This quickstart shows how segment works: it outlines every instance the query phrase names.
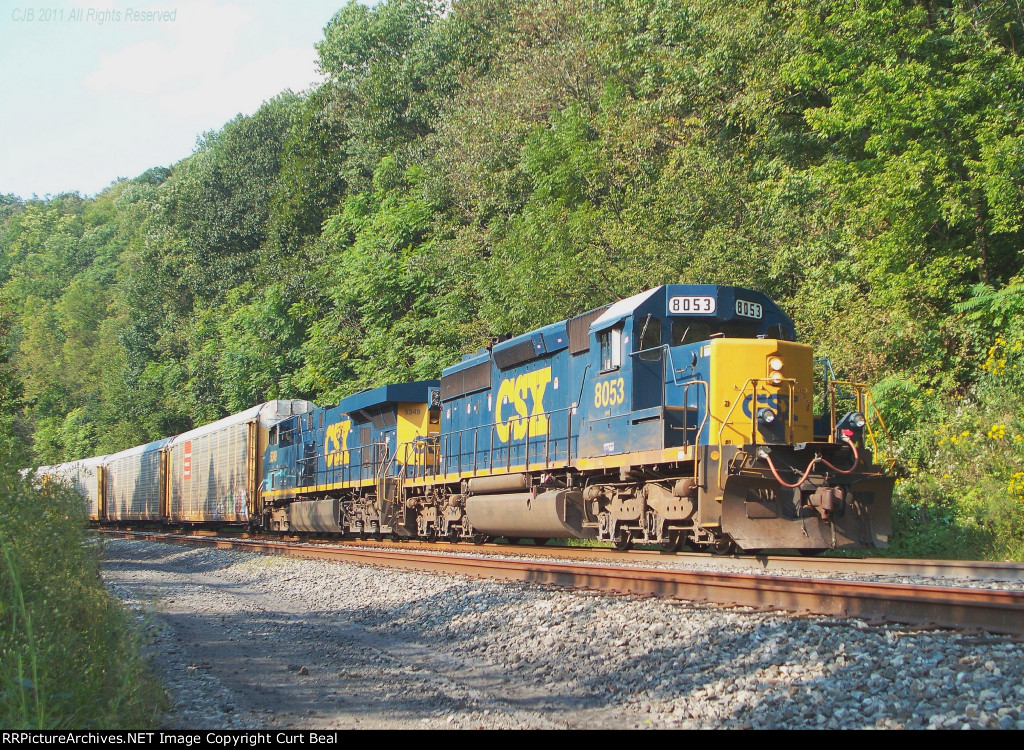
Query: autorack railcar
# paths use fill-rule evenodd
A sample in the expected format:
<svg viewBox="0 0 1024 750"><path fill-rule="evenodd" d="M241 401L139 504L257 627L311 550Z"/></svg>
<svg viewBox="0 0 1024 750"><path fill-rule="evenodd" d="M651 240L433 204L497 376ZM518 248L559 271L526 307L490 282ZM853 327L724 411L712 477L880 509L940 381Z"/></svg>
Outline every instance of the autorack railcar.
<svg viewBox="0 0 1024 750"><path fill-rule="evenodd" d="M272 425L294 414L306 412L315 405L305 400L273 400L180 435L109 455L38 468L37 475L69 482L87 498L90 520L117 524L148 523L194 525L213 524L250 524L251 517L259 518L260 483L264 470L262 464Z"/></svg>

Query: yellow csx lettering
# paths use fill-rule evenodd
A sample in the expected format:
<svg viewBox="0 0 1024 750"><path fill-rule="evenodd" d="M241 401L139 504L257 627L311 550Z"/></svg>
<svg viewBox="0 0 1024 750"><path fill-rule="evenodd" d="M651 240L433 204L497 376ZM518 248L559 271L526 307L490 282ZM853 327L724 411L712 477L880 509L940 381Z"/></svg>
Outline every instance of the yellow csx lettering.
<svg viewBox="0 0 1024 750"><path fill-rule="evenodd" d="M597 408L601 408L618 405L624 402L625 398L624 383L624 379L621 377L616 380L610 380L600 381L595 384L594 405Z"/></svg>
<svg viewBox="0 0 1024 750"><path fill-rule="evenodd" d="M497 394L496 423L497 438L502 442L508 442L509 438L521 439L526 437L528 427L530 437L547 435L548 431L548 423L543 402L546 387L551 380L551 367L523 374L515 378L502 381ZM513 413L506 419L503 415L503 409L511 405ZM526 399L528 395L532 397L532 410L528 409Z"/></svg>
<svg viewBox="0 0 1024 750"><path fill-rule="evenodd" d="M349 459L349 453L347 449L347 441L352 425L351 420L343 420L329 425L326 432L325 441L327 467L347 465Z"/></svg>

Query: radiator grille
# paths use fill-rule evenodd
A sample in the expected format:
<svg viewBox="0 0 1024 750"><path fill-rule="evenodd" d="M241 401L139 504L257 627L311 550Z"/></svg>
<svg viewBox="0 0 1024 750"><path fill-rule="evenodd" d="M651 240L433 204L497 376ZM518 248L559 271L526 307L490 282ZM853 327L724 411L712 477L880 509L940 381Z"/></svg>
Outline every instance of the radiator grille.
<svg viewBox="0 0 1024 750"><path fill-rule="evenodd" d="M575 355L590 350L589 330L591 323L610 307L606 306L583 314L569 320L567 325L570 353Z"/></svg>
<svg viewBox="0 0 1024 750"><path fill-rule="evenodd" d="M441 377L441 391L442 401L446 401L464 394L491 387L491 361L486 361L449 375Z"/></svg>
<svg viewBox="0 0 1024 750"><path fill-rule="evenodd" d="M510 347L493 352L494 363L501 369L505 370L536 358L543 352L538 352L533 340L527 339Z"/></svg>

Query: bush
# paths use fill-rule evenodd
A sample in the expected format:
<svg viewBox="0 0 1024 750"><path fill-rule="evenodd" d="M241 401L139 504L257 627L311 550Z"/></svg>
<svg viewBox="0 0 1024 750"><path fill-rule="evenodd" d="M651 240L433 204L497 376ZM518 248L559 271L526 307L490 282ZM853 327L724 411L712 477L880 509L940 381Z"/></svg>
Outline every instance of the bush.
<svg viewBox="0 0 1024 750"><path fill-rule="evenodd" d="M32 475L23 479L13 465L9 448L0 434L0 664L0 727L38 729L134 728L150 725L161 715L163 694L140 656L141 638L126 609L106 591L99 574L100 542L88 532L85 505L81 497L65 485L38 482Z"/></svg>
<svg viewBox="0 0 1024 750"><path fill-rule="evenodd" d="M976 384L964 395L943 396L907 381L896 399L889 394L889 402L917 412L897 438L897 455L905 476L898 482L894 502L894 535L891 553L902 556L1024 560L1024 349L1019 333L995 338L978 370Z"/></svg>

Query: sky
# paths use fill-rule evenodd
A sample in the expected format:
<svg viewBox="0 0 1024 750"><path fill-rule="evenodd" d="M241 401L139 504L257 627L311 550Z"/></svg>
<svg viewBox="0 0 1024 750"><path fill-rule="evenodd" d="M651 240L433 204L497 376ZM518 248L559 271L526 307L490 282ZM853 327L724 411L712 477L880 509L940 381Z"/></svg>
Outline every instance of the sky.
<svg viewBox="0 0 1024 750"><path fill-rule="evenodd" d="M315 46L332 15L347 0L90 0L48 0L0 0L0 195L11 193L26 198L74 192L92 196L120 178L132 178L155 166L168 166L192 154L201 133L217 130L240 113L250 114L287 87L298 94L323 80L318 70Z"/></svg>

